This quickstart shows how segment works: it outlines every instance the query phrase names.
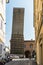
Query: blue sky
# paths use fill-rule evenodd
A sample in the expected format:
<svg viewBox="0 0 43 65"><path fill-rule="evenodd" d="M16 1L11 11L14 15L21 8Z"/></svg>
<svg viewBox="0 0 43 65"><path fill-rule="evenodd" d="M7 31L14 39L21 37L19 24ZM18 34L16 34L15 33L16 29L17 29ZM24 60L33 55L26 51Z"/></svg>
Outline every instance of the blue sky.
<svg viewBox="0 0 43 65"><path fill-rule="evenodd" d="M24 34L23 32L24 36L25 41L26 40L35 39L34 31L33 22L33 0L8 0L11 1L7 4L6 5L6 45L9 46L10 44L11 35L12 29L12 22L13 16L12 18L13 14L13 8L15 7L18 8L16 7L21 7L25 8L24 21Z"/></svg>

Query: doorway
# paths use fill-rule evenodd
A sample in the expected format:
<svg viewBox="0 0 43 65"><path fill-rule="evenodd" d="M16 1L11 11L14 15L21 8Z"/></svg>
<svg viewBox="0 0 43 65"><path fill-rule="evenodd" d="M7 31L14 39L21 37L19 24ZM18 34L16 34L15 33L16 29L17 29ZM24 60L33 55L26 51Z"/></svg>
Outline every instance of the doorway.
<svg viewBox="0 0 43 65"><path fill-rule="evenodd" d="M31 52L28 50L26 50L25 53L25 57L27 58L31 58Z"/></svg>

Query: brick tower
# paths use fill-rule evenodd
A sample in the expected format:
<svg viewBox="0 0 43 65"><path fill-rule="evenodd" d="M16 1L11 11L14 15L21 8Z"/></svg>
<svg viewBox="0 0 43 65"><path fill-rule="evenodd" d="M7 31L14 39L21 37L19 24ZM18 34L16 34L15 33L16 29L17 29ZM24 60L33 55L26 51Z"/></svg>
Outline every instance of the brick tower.
<svg viewBox="0 0 43 65"><path fill-rule="evenodd" d="M12 29L11 42L10 46L11 48L11 54L23 54L24 52L24 38L23 34L24 26L24 8L13 8L13 18Z"/></svg>

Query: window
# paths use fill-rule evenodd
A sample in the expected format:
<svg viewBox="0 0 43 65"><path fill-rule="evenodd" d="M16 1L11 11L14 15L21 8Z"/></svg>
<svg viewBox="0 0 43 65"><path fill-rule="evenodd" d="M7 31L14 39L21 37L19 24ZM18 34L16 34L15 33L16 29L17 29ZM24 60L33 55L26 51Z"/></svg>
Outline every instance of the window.
<svg viewBox="0 0 43 65"><path fill-rule="evenodd" d="M42 4L42 13L43 11L43 2Z"/></svg>
<svg viewBox="0 0 43 65"><path fill-rule="evenodd" d="M39 20L39 12L37 15L37 20Z"/></svg>
<svg viewBox="0 0 43 65"><path fill-rule="evenodd" d="M42 4L42 14L41 19L42 17L41 25L42 27L43 21L43 2Z"/></svg>
<svg viewBox="0 0 43 65"><path fill-rule="evenodd" d="M33 44L30 44L30 48L34 47L33 46Z"/></svg>
<svg viewBox="0 0 43 65"><path fill-rule="evenodd" d="M3 30L3 20L0 16L0 29Z"/></svg>
<svg viewBox="0 0 43 65"><path fill-rule="evenodd" d="M0 43L0 55L2 52L2 45Z"/></svg>
<svg viewBox="0 0 43 65"><path fill-rule="evenodd" d="M3 27L2 20L0 20L0 29L4 28Z"/></svg>
<svg viewBox="0 0 43 65"><path fill-rule="evenodd" d="M40 38L39 43L41 42L42 38Z"/></svg>
<svg viewBox="0 0 43 65"><path fill-rule="evenodd" d="M42 16L41 27L43 24L43 14Z"/></svg>
<svg viewBox="0 0 43 65"><path fill-rule="evenodd" d="M1 28L1 20L0 22L0 30Z"/></svg>
<svg viewBox="0 0 43 65"><path fill-rule="evenodd" d="M5 47L3 50L5 51Z"/></svg>

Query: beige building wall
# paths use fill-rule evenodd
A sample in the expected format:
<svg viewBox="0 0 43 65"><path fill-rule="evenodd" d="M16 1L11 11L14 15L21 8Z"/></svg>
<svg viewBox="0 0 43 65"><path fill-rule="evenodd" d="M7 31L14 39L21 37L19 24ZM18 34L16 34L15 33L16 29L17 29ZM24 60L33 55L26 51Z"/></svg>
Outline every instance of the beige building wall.
<svg viewBox="0 0 43 65"><path fill-rule="evenodd" d="M36 48L37 57L36 61L37 59L37 64L39 65L43 65L43 0L34 0L34 21L35 33L35 42L36 40L35 44L36 42Z"/></svg>

